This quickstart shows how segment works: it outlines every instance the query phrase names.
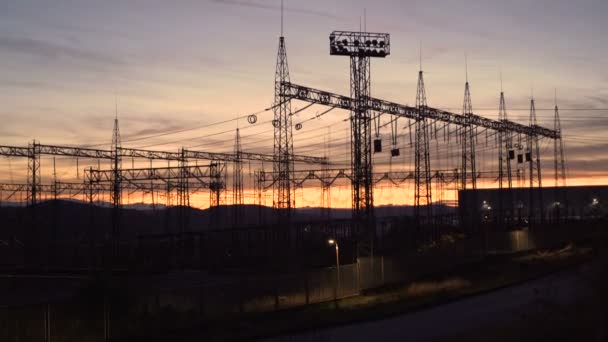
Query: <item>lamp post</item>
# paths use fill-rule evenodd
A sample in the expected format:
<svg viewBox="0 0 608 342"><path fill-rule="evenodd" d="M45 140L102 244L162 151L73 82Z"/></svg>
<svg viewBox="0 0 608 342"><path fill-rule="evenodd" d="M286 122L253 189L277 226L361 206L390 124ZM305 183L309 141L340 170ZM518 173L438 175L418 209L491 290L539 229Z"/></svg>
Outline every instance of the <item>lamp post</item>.
<svg viewBox="0 0 608 342"><path fill-rule="evenodd" d="M340 290L340 273L339 252L339 246L337 240L333 239L329 239L328 242L331 245L335 245L336 265L336 283L337 285L336 298Z"/></svg>

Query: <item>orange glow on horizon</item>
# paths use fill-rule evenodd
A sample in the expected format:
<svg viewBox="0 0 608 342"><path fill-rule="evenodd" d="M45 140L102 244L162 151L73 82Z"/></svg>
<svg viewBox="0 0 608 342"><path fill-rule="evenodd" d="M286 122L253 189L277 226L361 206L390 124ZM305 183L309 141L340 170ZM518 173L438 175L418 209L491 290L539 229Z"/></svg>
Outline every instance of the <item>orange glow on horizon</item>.
<svg viewBox="0 0 608 342"><path fill-rule="evenodd" d="M413 197L414 191L412 182L404 185L399 188L382 184L378 185L374 188L374 206L390 206L413 205L414 201ZM322 193L321 189L316 187L308 187L295 189L295 208L321 207L322 201L321 197ZM144 204L155 204L163 206L167 204L166 193L155 193L154 198L148 193L123 191L122 200L123 205ZM331 198L329 207L339 209L346 209L351 208L351 193L349 184L332 187L329 193ZM457 206L457 193L453 188L453 183L450 189L445 189L442 193L433 190L433 203L443 203L449 206ZM568 186L608 185L608 177L580 177L576 178L569 178L567 182ZM195 208L204 209L209 207L210 201L210 196L208 191L190 194L190 205ZM246 189L244 193L244 202L249 205L258 204L258 199L252 190ZM18 202L25 201L26 196L18 193L7 199L8 194L4 193L0 198L0 203L8 201ZM262 193L260 204L272 208L272 190L270 189ZM221 194L220 205L231 205L232 193L229 189ZM85 201L89 201L81 195L73 197L65 194L56 196L63 200L75 199ZM95 201L110 202L109 194L101 194ZM496 188L496 184L486 183L479 184L479 189L490 188ZM45 193L40 197L41 201L53 199L52 194ZM544 183L547 187L553 186L553 179L549 176ZM169 202L171 206L176 204L175 194L171 194Z"/></svg>

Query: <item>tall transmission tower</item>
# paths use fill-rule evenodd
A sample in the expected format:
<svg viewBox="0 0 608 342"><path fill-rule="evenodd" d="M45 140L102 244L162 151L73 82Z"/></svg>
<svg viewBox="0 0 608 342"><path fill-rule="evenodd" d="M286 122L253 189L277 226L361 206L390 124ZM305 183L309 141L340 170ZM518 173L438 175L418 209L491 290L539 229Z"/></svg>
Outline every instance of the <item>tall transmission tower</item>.
<svg viewBox="0 0 608 342"><path fill-rule="evenodd" d="M118 249L120 225L121 188L121 141L118 118L117 103L116 108L113 130L111 149L112 159L111 172L112 170L112 178L111 187L112 185L111 199L113 208L112 213L111 252L111 264L118 255Z"/></svg>
<svg viewBox="0 0 608 342"><path fill-rule="evenodd" d="M414 174L415 182L415 217L418 227L424 224L429 223L432 217L432 212L431 175L429 149L429 123L425 113L427 106L426 95L424 83L422 67L419 70L416 100L416 107L418 111L418 115L415 124L415 170Z"/></svg>
<svg viewBox="0 0 608 342"><path fill-rule="evenodd" d="M275 77L274 108L274 118L272 122L274 127L274 155L273 170L278 178L274 186L273 193L273 207L279 210L281 216L285 215L289 216L293 205L293 200L294 196L291 181L294 167L293 158L293 148L291 108L291 103L290 99L282 97L284 84L289 83L290 80L285 41L283 34L283 4L281 1L281 35L279 39L279 45L276 64Z"/></svg>
<svg viewBox="0 0 608 342"><path fill-rule="evenodd" d="M530 187L529 192L529 221L531 225L533 223L535 207L534 202L534 182L538 187L538 198L539 202L538 206L541 224L544 218L542 190L541 162L540 157L540 147L539 138L536 133L533 133L528 136L527 144L529 156L529 168L529 183ZM537 121L534 98L532 96L530 104L530 114L529 123L530 127L537 127Z"/></svg>
<svg viewBox="0 0 608 342"><path fill-rule="evenodd" d="M120 172L122 160L121 155L121 141L118 118L116 109L116 115L114 121L112 140L111 148L112 154L112 164L111 168L113 172L113 177L111 199L112 203L114 207L119 207L121 199L120 178Z"/></svg>
<svg viewBox="0 0 608 342"><path fill-rule="evenodd" d="M498 155L499 173L498 177L499 185L499 194L498 217L499 225L502 226L505 221L505 216L509 219L512 217L513 208L512 189L512 177L511 160L514 159L514 151L512 147L512 135L510 130L500 129L497 134L498 140ZM501 78L501 87L499 107L499 121L504 122L508 121L507 109L506 108L504 92L502 88L502 75ZM504 198L505 177L506 179L508 204L506 209L505 207ZM505 215L507 210L510 214Z"/></svg>
<svg viewBox="0 0 608 342"><path fill-rule="evenodd" d="M235 136L234 151L235 159L233 162L233 190L232 188L233 196L233 205L235 206L244 205L243 174L242 149L240 131L237 127Z"/></svg>
<svg viewBox="0 0 608 342"><path fill-rule="evenodd" d="M468 78L468 67L465 59L466 78L463 107L463 114L467 119L466 125L461 130L462 159L461 161L462 165L461 188L466 189L468 184L469 172L470 174L472 189L477 189L477 184L476 180L477 176L476 171L475 150L476 126L472 125L471 118L473 114L469 83Z"/></svg>
<svg viewBox="0 0 608 342"><path fill-rule="evenodd" d="M555 99L554 116L554 131L557 132L558 137L554 141L554 167L555 183L555 187L562 186L566 186L566 175L564 149L564 143L562 138L561 129L561 122L557 102Z"/></svg>

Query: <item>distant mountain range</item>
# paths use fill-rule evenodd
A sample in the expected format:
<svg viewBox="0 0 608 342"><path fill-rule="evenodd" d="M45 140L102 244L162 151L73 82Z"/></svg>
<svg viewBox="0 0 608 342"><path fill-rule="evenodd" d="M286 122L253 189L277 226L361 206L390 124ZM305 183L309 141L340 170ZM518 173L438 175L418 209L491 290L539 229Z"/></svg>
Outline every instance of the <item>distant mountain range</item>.
<svg viewBox="0 0 608 342"><path fill-rule="evenodd" d="M133 237L144 234L175 233L181 231L179 222L184 222L184 231L204 231L210 229L227 229L235 226L244 227L256 226L275 222L276 212L273 208L249 204L238 207L230 205L223 205L213 208L200 209L189 207L180 207L137 203L124 206L120 213L121 237ZM33 227L42 234L55 234L58 238L69 239L78 239L86 236L89 231L97 235L109 234L111 228L112 216L111 203L99 202L92 206L82 201L61 199L41 202L35 208L34 212L36 224L32 226L31 211L20 203L4 202L0 208L0 219L2 223L0 230L0 239L22 235L26 227ZM292 216L293 222L318 221L328 218L335 219L350 219L352 209L340 208L325 209L321 208L307 207L294 209ZM403 216L412 216L413 206L380 206L375 208L375 215L379 218ZM456 209L436 204L434 212L453 213Z"/></svg>

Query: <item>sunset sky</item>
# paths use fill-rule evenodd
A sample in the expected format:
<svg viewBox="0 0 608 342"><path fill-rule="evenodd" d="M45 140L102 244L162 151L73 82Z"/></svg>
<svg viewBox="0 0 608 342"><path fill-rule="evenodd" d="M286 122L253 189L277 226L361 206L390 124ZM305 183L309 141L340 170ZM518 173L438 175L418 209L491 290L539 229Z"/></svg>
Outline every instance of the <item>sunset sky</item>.
<svg viewBox="0 0 608 342"><path fill-rule="evenodd" d="M45 1L7 0L0 2L0 145L25 146L34 139L46 144L110 146L116 103L124 146L173 151L182 146L196 150L231 152L237 123L242 130L243 150L272 154L272 112L260 113L257 125L249 125L244 119L214 124L268 108L273 100L274 72L280 25L280 0L141 1ZM284 30L292 82L342 94L349 94L348 58L329 55L328 36L333 30L359 30L365 8L367 31L391 33L391 56L372 61L372 96L410 105L414 104L421 44L428 105L461 113L467 54L474 112L492 118L497 118L501 71L509 118L527 125L530 96L535 96L539 124L551 128L555 92L559 103L565 140L570 184L608 184L608 46L606 42L608 2L604 0L427 1L317 0L302 1L286 0ZM295 153L320 156L326 155L340 167L348 166L349 148L348 112L336 110L321 118L306 122L302 130L294 131ZM401 130L398 144L403 148L401 157L375 156L378 170L412 170L407 130ZM0 182L25 182L25 161L0 157ZM458 149L443 147L432 168L456 166ZM542 141L544 174L547 184L552 186L552 141ZM76 179L75 160L58 159L58 176L67 181ZM402 195L389 186L377 190L378 204L402 202ZM481 170L497 169L494 154L480 153ZM335 192L337 206L346 206L350 193L347 183ZM314 106L294 116L294 124L325 110ZM52 158L43 158L43 181L50 180ZM315 205L313 201L300 194L298 205ZM389 127L382 132L385 146L389 146ZM246 172L262 165L245 165ZM306 104L293 102L294 110ZM93 162L79 161L80 168Z"/></svg>

